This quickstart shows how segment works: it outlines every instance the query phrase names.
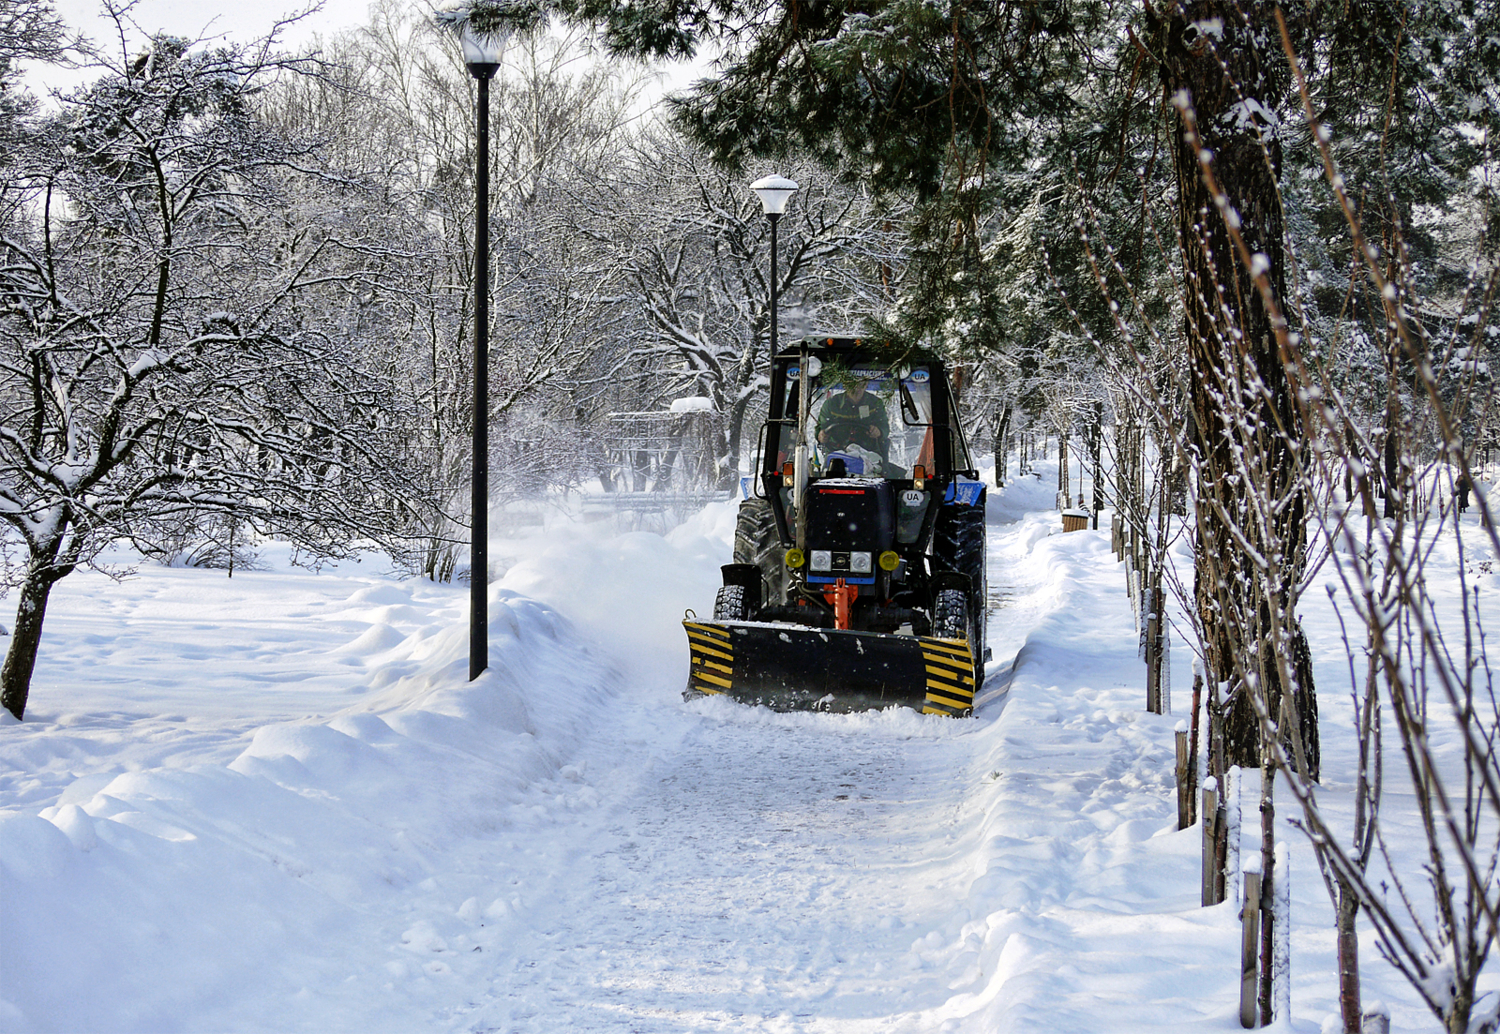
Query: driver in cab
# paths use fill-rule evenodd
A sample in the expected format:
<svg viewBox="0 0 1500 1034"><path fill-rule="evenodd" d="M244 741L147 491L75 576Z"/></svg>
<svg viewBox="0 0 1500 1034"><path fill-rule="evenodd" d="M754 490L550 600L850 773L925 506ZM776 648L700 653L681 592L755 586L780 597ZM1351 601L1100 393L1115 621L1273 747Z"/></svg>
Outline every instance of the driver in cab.
<svg viewBox="0 0 1500 1034"><path fill-rule="evenodd" d="M843 392L828 399L818 416L817 427L817 441L828 450L837 450L849 445L855 445L886 458L888 449L889 427L886 406L880 398L866 392L866 381L862 379L850 379Z"/></svg>

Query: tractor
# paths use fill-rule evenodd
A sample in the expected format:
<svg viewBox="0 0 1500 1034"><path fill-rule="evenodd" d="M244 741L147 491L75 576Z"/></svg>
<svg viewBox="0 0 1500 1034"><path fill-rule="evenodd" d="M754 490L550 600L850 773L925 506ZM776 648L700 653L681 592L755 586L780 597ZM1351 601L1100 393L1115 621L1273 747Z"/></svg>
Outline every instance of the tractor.
<svg viewBox="0 0 1500 1034"><path fill-rule="evenodd" d="M940 358L924 352L850 338L806 338L772 357L769 413L757 439L754 474L743 481L732 563L724 565L711 621L684 619L690 650L689 698L718 694L780 710L856 711L898 705L950 716L969 715L985 671L985 492L961 431L950 373Z"/></svg>

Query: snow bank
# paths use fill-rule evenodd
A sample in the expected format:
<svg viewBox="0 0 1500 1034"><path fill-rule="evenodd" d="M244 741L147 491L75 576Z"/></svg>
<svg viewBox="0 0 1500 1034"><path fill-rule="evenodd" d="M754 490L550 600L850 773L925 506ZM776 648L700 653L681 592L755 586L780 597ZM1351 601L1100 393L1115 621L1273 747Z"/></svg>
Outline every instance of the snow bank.
<svg viewBox="0 0 1500 1034"><path fill-rule="evenodd" d="M1013 531L1019 554L1011 575L1029 589L1027 604L1039 615L1009 666L991 674L1009 687L997 716L982 732L971 776L977 839L962 924L944 947L957 993L934 1018L963 1018L962 1030L1161 1030L1169 1016L1203 1019L1203 999L1223 1002L1239 971L1222 948L1233 940L1224 909L1198 909L1198 842L1196 830L1177 833L1172 765L1175 718L1146 714L1135 627L1119 570L1110 551L1108 532L1054 533L1055 511L1032 514Z"/></svg>
<svg viewBox="0 0 1500 1034"><path fill-rule="evenodd" d="M738 500L714 503L664 536L646 532L620 534L602 525L571 524L551 529L547 536L494 544L510 565L498 585L539 601L566 617L585 639L618 663L634 691L664 702L676 702L687 683L688 658L681 622L687 609L710 615L716 590L722 584L718 566L731 561Z"/></svg>
<svg viewBox="0 0 1500 1034"><path fill-rule="evenodd" d="M0 1031L180 1030L186 1016L200 1029L294 1029L395 1029L403 1024L386 1013L393 997L422 996L424 983L454 970L486 944L486 915L505 915L510 888L485 875L484 855L497 849L510 812L570 807L569 794L539 794L538 788L565 780L571 745L596 717L602 700L618 690L618 677L562 615L500 587L490 598L491 670L467 683L467 628L422 629L404 637L387 622L412 603L411 590L387 583L353 594L344 603L376 619L365 633L331 652L398 675L334 717L262 725L229 763L169 766L78 778L41 812L0 812L0 970L4 975ZM445 927L408 925L413 913L453 917ZM365 944L365 956L319 952L320 945ZM11 722L6 734L30 728Z"/></svg>

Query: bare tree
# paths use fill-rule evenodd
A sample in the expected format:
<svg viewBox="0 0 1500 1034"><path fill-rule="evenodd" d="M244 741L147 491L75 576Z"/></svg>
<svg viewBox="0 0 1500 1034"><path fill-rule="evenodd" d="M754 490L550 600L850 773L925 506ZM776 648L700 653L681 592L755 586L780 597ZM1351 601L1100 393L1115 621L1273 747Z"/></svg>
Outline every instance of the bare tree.
<svg viewBox="0 0 1500 1034"><path fill-rule="evenodd" d="M410 437L413 459L448 505L427 517L416 567L431 578L462 574L458 561L467 521L472 412L470 336L472 332L475 135L471 79L450 39L438 37L424 13L388 3L374 6L370 24L325 45L326 74L281 81L274 102L280 119L323 141L322 160L365 189L361 212L384 228L383 246L366 256L381 285L360 308L365 343L401 384L403 396L425 412ZM575 37L534 36L514 41L492 88L490 356L491 469L504 472L491 483L495 502L577 484L597 468L590 428L597 395L622 350L621 271L595 239L576 231L580 200L623 166L639 77L635 70L592 61Z"/></svg>
<svg viewBox="0 0 1500 1034"><path fill-rule="evenodd" d="M1306 390L1305 418L1320 429L1325 448L1313 451L1305 463L1330 484L1338 480L1341 466L1356 494L1319 521L1337 579L1329 594L1342 600L1364 628L1365 672L1350 669L1361 757L1352 834L1344 835L1323 813L1315 787L1293 775L1290 781L1338 913L1344 1029L1354 1031L1359 1003L1354 915L1361 908L1371 917L1381 955L1404 975L1450 1034L1500 1029L1500 1004L1476 1016L1478 978L1500 932L1496 875L1500 860L1500 716L1478 585L1466 555L1475 535L1500 555L1492 509L1476 527L1461 518L1458 487L1473 484L1478 462L1477 432L1493 403L1485 333L1499 276L1475 262L1467 290L1452 308L1447 333L1436 333L1413 316L1424 308L1397 223L1390 238L1391 254L1368 241L1303 85L1304 110L1322 153L1333 197L1381 310L1368 336L1381 344L1388 367L1411 370L1411 395L1386 410L1399 415L1399 431L1388 422L1382 440L1369 433L1369 421L1298 339L1290 342ZM1382 713L1393 721L1425 842L1427 859L1418 874L1399 870L1379 818ZM1442 541L1457 547L1457 609L1440 602L1430 578L1434 547ZM1403 503L1377 521L1373 472L1385 467L1387 493ZM1406 392L1393 379L1389 393Z"/></svg>
<svg viewBox="0 0 1500 1034"><path fill-rule="evenodd" d="M303 307L352 275L327 260L353 243L341 230L286 225L286 176L309 158L309 151L270 132L255 116L255 99L264 81L298 65L271 56L272 44L196 51L186 40L158 36L146 51L74 96L32 138L24 181L35 217L0 239L0 516L25 544L16 625L0 675L0 699L17 718L25 711L50 589L116 537L155 549L191 515L214 511L329 553L352 548L358 539L395 542L399 520L421 497L395 489L388 457L404 431L377 375Z"/></svg>
<svg viewBox="0 0 1500 1034"><path fill-rule="evenodd" d="M768 226L744 177L713 166L706 153L668 129L652 129L640 137L625 168L594 186L591 221L580 229L604 242L625 276L620 312L629 314L635 335L621 355L621 362L651 383L647 405L687 395L706 399L719 418L714 434L715 483L724 488L733 482L743 452L746 415L765 383L769 334ZM901 253L887 213L878 213L865 193L843 187L816 169L794 170L804 185L781 224L779 271L783 338L806 332L859 330L890 306Z"/></svg>

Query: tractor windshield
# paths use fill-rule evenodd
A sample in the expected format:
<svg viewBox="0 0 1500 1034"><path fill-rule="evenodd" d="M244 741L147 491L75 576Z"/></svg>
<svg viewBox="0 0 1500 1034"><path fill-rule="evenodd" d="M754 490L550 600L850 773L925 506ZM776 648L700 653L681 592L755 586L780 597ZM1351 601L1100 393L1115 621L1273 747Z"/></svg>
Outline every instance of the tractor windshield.
<svg viewBox="0 0 1500 1034"><path fill-rule="evenodd" d="M810 399L808 435L814 445L815 465L824 476L838 473L840 465L848 476L909 477L912 466L922 462L924 444L929 457L925 462L930 470L932 408L930 372L923 366L895 372L856 366L840 371L826 370L814 383Z"/></svg>
<svg viewBox="0 0 1500 1034"><path fill-rule="evenodd" d="M934 438L940 436L950 444L944 459L956 470L970 466L961 434L947 426L952 420L951 402L940 369L921 362L888 367L873 361L826 355L810 359L808 422L805 432L810 451L813 477L911 478L914 466L922 465L930 477L938 474ZM794 359L785 371L779 411L791 418L770 457L777 472L790 458L801 373ZM942 402L935 404L935 392L942 392Z"/></svg>

